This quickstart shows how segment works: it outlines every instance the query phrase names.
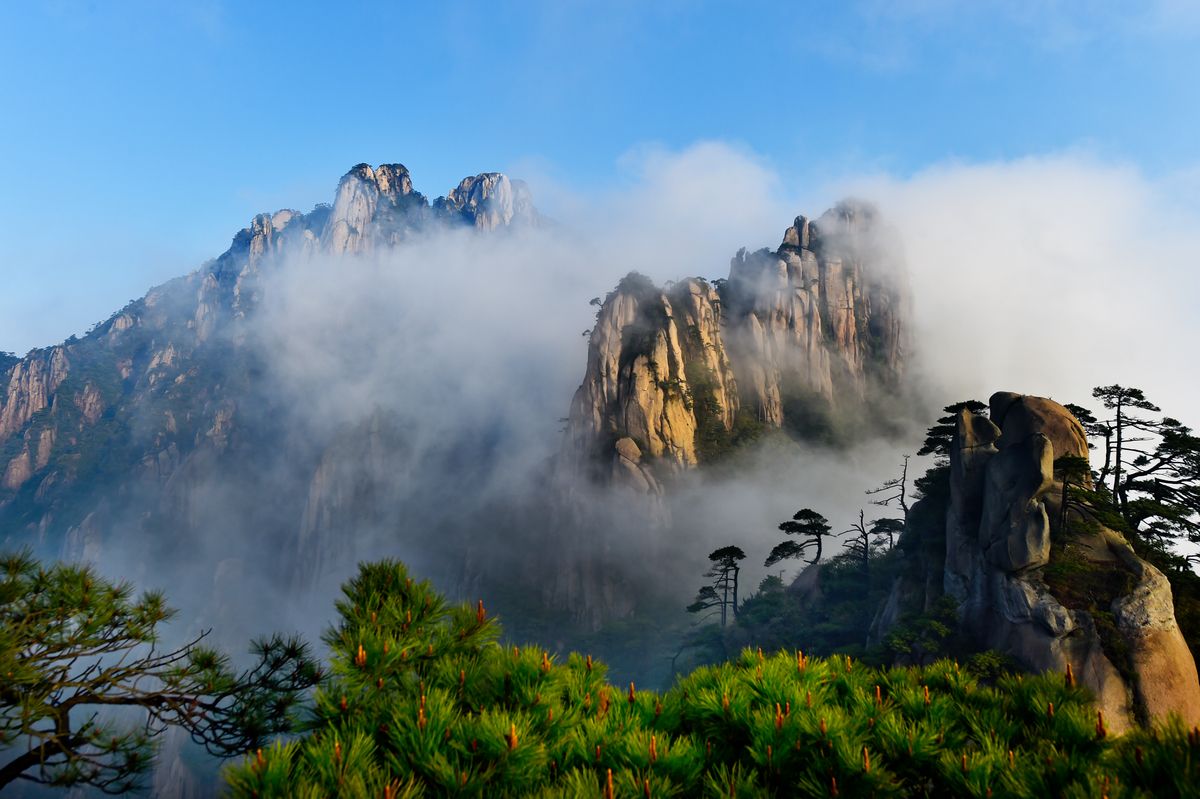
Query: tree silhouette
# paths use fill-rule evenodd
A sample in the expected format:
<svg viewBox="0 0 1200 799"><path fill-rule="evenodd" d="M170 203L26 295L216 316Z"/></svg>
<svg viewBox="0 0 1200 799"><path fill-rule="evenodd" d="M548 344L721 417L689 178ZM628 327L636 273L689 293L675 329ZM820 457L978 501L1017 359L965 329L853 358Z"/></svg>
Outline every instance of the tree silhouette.
<svg viewBox="0 0 1200 799"><path fill-rule="evenodd" d="M1072 495L1070 490L1072 486L1083 487L1090 476L1090 464L1087 459L1077 456L1066 455L1058 458L1054 461L1054 474L1062 483L1060 502L1060 511L1059 528L1061 533L1065 534L1067 530L1068 511L1072 506Z"/></svg>
<svg viewBox="0 0 1200 799"><path fill-rule="evenodd" d="M715 607L719 610L722 628L727 624L728 613L731 609L734 617L739 614L738 585L740 569L739 562L747 557L740 547L730 545L716 550L708 555L712 565L704 576L712 578L712 582L700 588L695 601L686 608L689 613L698 613Z"/></svg>
<svg viewBox="0 0 1200 799"><path fill-rule="evenodd" d="M842 532L840 536L851 536L846 548L847 553L854 559L858 561L864 575L869 574L870 542L870 534L865 524L864 517L864 512L860 509L858 520L852 523L849 529Z"/></svg>
<svg viewBox="0 0 1200 799"><path fill-rule="evenodd" d="M1064 407L1076 418L1089 436L1095 436L1104 437L1111 429L1095 417L1089 409L1073 403L1065 403ZM1088 449L1095 449L1094 445L1089 442Z"/></svg>
<svg viewBox="0 0 1200 799"><path fill-rule="evenodd" d="M783 532L803 540L786 540L775 546L769 554L764 564L767 568L787 559L800 558L810 549L814 550L814 556L810 563L815 564L821 560L824 538L831 536L831 528L826 518L811 509L805 508L796 512L790 520L782 522L778 528Z"/></svg>
<svg viewBox="0 0 1200 799"><path fill-rule="evenodd" d="M1181 537L1200 542L1200 437L1178 420L1164 416L1155 418L1161 411L1141 390L1114 384L1095 388L1092 393L1112 415L1098 420L1080 406L1068 406L1084 426L1089 435L1103 439L1104 461L1096 476L1096 486L1089 490L1083 483L1080 464L1076 464L1067 489L1078 498L1065 497L1073 508L1111 526L1121 527L1137 545L1151 545L1167 552L1168 543Z"/></svg>
<svg viewBox="0 0 1200 799"><path fill-rule="evenodd" d="M872 520L870 532L873 537L873 543L876 548L881 547L886 539L888 550L894 548L896 536L902 534L905 528L905 524L903 520L892 517L885 517Z"/></svg>
<svg viewBox="0 0 1200 799"><path fill-rule="evenodd" d="M909 511L908 496L908 469L911 456L905 453L900 476L886 480L879 486L864 492L869 496L878 497L870 501L875 505L890 507L894 501L902 511L904 520L907 521Z"/></svg>
<svg viewBox="0 0 1200 799"><path fill-rule="evenodd" d="M1157 423L1158 442L1152 451L1138 455L1131 461L1121 488L1121 508L1128 524L1144 536L1153 536L1162 542L1179 535L1186 535L1192 542L1200 538L1200 440L1191 429L1168 417Z"/></svg>
<svg viewBox="0 0 1200 799"><path fill-rule="evenodd" d="M1159 412L1159 408L1148 400L1140 389L1128 388L1115 384L1095 388L1092 393L1095 398L1100 400L1105 408L1113 411L1115 416L1106 424L1113 432L1106 440L1104 465L1101 470L1100 482L1104 482L1111 470L1112 478L1112 492L1123 514L1128 512L1128 498L1122 482L1122 473L1127 447L1145 440L1141 438L1129 439L1131 430L1154 431L1154 423L1140 416L1133 414L1132 410Z"/></svg>
<svg viewBox="0 0 1200 799"><path fill-rule="evenodd" d="M927 430L927 436L921 449L917 451L918 456L934 455L940 463L949 459L949 448L956 431L956 422L959 412L965 409L979 415L986 416L989 409L987 405L977 400L964 400L944 407L942 412L946 415L939 418L936 423Z"/></svg>

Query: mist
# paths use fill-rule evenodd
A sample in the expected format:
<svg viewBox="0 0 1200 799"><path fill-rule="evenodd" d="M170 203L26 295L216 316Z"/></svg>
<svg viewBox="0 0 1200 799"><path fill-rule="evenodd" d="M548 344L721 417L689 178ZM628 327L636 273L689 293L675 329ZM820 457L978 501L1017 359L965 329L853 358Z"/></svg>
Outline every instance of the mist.
<svg viewBox="0 0 1200 799"><path fill-rule="evenodd" d="M842 531L865 508L869 518L888 511L870 506L865 491L894 475L942 404L1008 389L1088 404L1091 386L1115 382L1137 385L1185 423L1200 418L1180 348L1197 331L1187 312L1198 281L1189 267L1200 247L1187 208L1171 205L1168 191L1131 169L1072 154L1008 162L941 165L909 177L855 176L807 191L803 205L769 166L747 151L708 141L679 152L643 148L622 162L622 185L586 196L534 175L533 192L552 222L541 227L495 234L437 229L390 251L349 258L295 256L264 270L259 308L237 335L246 338L261 360L262 409L239 412L282 431L278 452L264 454L254 473L257 517L243 519L242 476L218 473L191 490L195 503L207 506L199 561L222 564L219 609L211 609L211 580L167 541L151 555L115 540L104 559L115 572L178 587L177 603L210 608L202 618L233 621L236 633L294 625L313 637L331 618L336 587L363 559L397 556L456 598L510 590L538 574L546 550L589 552L586 541L600 527L624 560L626 587L677 603L679 614L698 586L711 548L735 543L747 550L748 587L765 574L758 565L780 537L776 525L802 507L814 507ZM601 297L632 269L662 282L694 275L721 277L737 247L774 247L794 215L815 216L847 194L875 202L902 241L914 301L912 373L929 405L913 409L896 437L864 440L845 451L798 444L745 455L734 468L688 475L669 488L670 522L664 526L602 516L625 501L591 485L573 492L591 526L575 528L546 509L562 486L552 478L569 400L583 373L593 297ZM326 503L261 527L271 508L302 504L316 492ZM236 608L273 607L248 627ZM184 560L189 579L174 578Z"/></svg>
<svg viewBox="0 0 1200 799"><path fill-rule="evenodd" d="M731 543L744 548L743 597L768 575L762 560L783 537L776 527L800 508L813 507L842 532L865 510L867 520L899 511L872 506L865 492L896 475L944 404L1009 389L1089 406L1091 387L1116 382L1136 386L1184 424L1200 423L1189 349L1196 339L1200 221L1174 179L1154 180L1132 168L1073 153L1000 162L938 165L910 176L852 175L820 186L794 187L754 152L705 141L678 152L643 147L623 160L616 186L584 194L535 172L530 182L545 225L487 233L436 226L391 249L342 258L299 252L263 265L253 311L217 334L232 357L248 359L253 382L239 401L228 449L187 460L169 480L164 526L146 528L153 495L135 495L99 545L69 541L74 552L140 587L163 587L182 614L173 641L213 628L213 641L236 653L256 634L298 631L314 643L333 619L338 587L363 560L396 557L455 600L484 599L514 636L558 649L586 646L615 665L611 675L646 686L669 682L668 656L694 619L683 611L704 580L708 552ZM844 449L773 440L722 465L681 475L668 485L664 519L644 516L626 495L564 471L558 457L572 395L583 377L594 305L635 269L660 283L692 276L724 277L738 248L775 247L795 215L817 216L847 195L874 203L897 236L913 299L911 373L915 407L899 408L889 436L865 435ZM614 636L561 602L588 563L611 580L612 621L648 624L657 648L638 649L625 625ZM930 465L914 458L910 478ZM800 567L782 564L788 581Z"/></svg>
<svg viewBox="0 0 1200 799"><path fill-rule="evenodd" d="M1196 398L1189 349L1200 330L1194 308L1200 289L1200 216L1172 176L1153 180L1130 166L1106 163L1089 154L1070 153L983 164L949 164L930 168L904 180L882 176L846 180L845 189L871 197L903 234L912 275L921 379L950 402L970 396L985 400L993 390L1015 390L1090 406L1092 387L1116 383L1136 386L1186 424L1200 424L1200 399Z"/></svg>

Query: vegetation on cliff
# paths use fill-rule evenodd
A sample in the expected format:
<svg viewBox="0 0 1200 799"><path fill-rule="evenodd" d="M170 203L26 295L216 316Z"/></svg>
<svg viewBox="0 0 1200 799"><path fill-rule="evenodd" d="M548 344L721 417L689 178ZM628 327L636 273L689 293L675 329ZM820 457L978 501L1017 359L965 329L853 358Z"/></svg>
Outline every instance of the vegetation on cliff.
<svg viewBox="0 0 1200 799"><path fill-rule="evenodd" d="M851 547L823 561L815 533L779 544L767 557L766 566L802 557L803 571L789 587L780 577L770 576L748 595L730 624L699 626L685 638L683 663L713 663L732 656L744 646L800 648L819 655L849 654L877 665L927 664L940 657L983 658L994 666L1014 666L1008 658L982 649L979 634L960 621L957 600L942 595L946 521L950 502L950 451L961 412L986 418L989 406L974 399L948 405L928 432L918 456L934 456L927 472L910 481L907 458L900 476L866 493L897 514L866 523L862 511L844 534L851 537ZM1089 615L1109 660L1127 678L1133 673L1128 648L1117 628L1114 603L1135 589L1135 575L1118 560L1089 550L1089 537L1102 526L1128 539L1139 557L1159 568L1170 580L1177 622L1194 656L1200 646L1200 581L1189 558L1178 553L1177 544L1196 541L1200 490L1200 438L1177 420L1165 416L1137 389L1106 385L1093 394L1111 413L1101 420L1079 405L1067 405L1093 440L1101 466L1093 473L1086 459L1067 456L1055 460L1056 485L1049 493L1051 541L1049 563L1037 570L1039 578L1063 607ZM918 599L916 606L887 608L887 600L898 582ZM805 508L796 517L811 515L823 523L816 532L831 533L822 516ZM800 533L795 521L779 525L783 532Z"/></svg>

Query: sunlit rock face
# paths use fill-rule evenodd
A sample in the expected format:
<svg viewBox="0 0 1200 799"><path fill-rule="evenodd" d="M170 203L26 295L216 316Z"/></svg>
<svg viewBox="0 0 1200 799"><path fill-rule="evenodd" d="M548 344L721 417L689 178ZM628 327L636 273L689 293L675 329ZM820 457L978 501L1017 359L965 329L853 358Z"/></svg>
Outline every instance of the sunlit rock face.
<svg viewBox="0 0 1200 799"><path fill-rule="evenodd" d="M532 202L532 198L527 186L523 181L513 180L501 173L492 172L464 178L458 186L434 204L434 210L451 218L459 218L478 229L491 230L512 225L521 226L537 224L538 216Z"/></svg>
<svg viewBox="0 0 1200 799"><path fill-rule="evenodd" d="M630 612L621 584L627 570L605 566L620 549L625 528L645 530L638 546L651 552L670 521L670 485L692 469L718 461L771 429L783 429L795 439L839 445L861 441L883 431L905 392L905 371L908 354L909 301L903 259L895 238L869 206L844 202L814 222L798 216L775 251L738 252L732 260L728 279L714 283L692 277L660 288L641 275L631 273L599 304L582 381L571 402L560 460L566 507L558 509L576 535L558 551L549 598L556 606L569 608L581 622L595 624ZM584 510L568 495L583 483L611 491L609 506Z"/></svg>
<svg viewBox="0 0 1200 799"><path fill-rule="evenodd" d="M871 388L894 384L904 371L909 321L907 284L898 245L869 206L843 202L814 222L798 216L777 251L740 252L732 261L728 286L729 344L745 403L760 420L777 427L787 422L787 404L814 395L830 403L859 403Z"/></svg>
<svg viewBox="0 0 1200 799"><path fill-rule="evenodd" d="M721 334L721 304L717 290L702 281L689 278L663 292L642 278L630 277L603 303L591 334L585 377L572 402L566 444L567 455L577 469L598 471L645 492L658 492L659 485L653 474L640 467L652 461L668 471L694 467L701 461L695 434L706 412L724 429L731 429L739 406L736 383ZM697 397L702 392L711 405L697 410Z"/></svg>
<svg viewBox="0 0 1200 799"><path fill-rule="evenodd" d="M845 203L813 222L798 216L776 251L740 252L732 259L729 278L715 286L694 277L661 289L639 275L629 275L603 302L590 335L587 365L570 411L564 455L575 468L647 493L660 493L664 478L712 459L727 447L740 425L785 428L801 438L826 435L819 425L841 419L845 439L857 437L856 423L875 397L899 392L908 353L909 301L901 254L895 240L868 206Z"/></svg>

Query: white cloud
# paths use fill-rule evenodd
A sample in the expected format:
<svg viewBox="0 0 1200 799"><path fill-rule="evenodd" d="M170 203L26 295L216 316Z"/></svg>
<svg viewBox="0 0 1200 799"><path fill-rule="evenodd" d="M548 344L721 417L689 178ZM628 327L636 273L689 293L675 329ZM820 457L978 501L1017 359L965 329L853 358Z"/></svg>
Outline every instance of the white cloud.
<svg viewBox="0 0 1200 799"><path fill-rule="evenodd" d="M1131 166L1109 164L1087 155L1065 154L982 164L948 164L927 169L908 179L877 177L846 181L856 192L876 198L888 218L902 229L914 283L917 331L925 369L953 395L982 396L999 389L1038 393L1085 404L1092 386L1116 382L1138 385L1186 421L1200 425L1200 398L1196 397L1190 350L1200 330L1193 307L1200 283L1194 266L1200 254L1200 221L1193 210L1174 202L1178 194L1171 181L1152 181Z"/></svg>

